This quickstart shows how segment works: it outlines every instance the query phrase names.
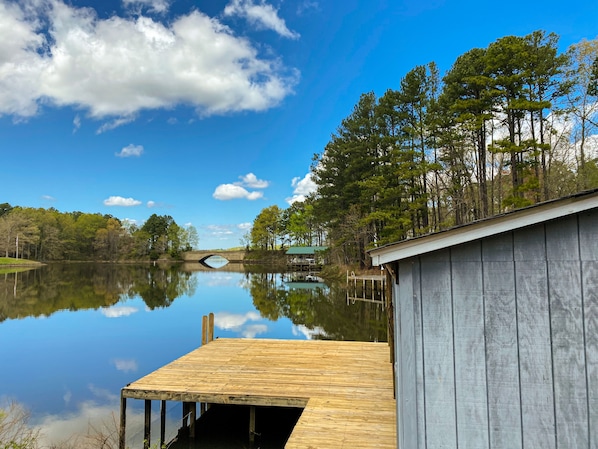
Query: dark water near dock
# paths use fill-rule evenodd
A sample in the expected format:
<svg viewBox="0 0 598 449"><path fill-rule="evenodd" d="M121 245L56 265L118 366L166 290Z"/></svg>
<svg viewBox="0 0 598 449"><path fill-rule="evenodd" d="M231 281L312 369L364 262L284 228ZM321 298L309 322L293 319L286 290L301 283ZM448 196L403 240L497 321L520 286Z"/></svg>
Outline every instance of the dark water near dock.
<svg viewBox="0 0 598 449"><path fill-rule="evenodd" d="M0 372L0 403L15 402L31 411L31 423L40 426L47 442L63 441L75 434L88 434L90 429L113 425L119 409L119 394L122 387L199 346L201 342L201 318L211 312L215 314L215 337L296 339L319 338L339 340L386 341L386 317L382 305L358 301L347 301L345 286L315 282L292 282L294 277L282 273L221 270L190 271L173 267L97 264L55 264L24 272L0 274L0 358L3 368ZM140 404L130 408L127 428L128 436L139 438L143 413ZM176 435L181 414L176 405L168 411L168 436ZM137 419L140 430L133 430Z"/></svg>

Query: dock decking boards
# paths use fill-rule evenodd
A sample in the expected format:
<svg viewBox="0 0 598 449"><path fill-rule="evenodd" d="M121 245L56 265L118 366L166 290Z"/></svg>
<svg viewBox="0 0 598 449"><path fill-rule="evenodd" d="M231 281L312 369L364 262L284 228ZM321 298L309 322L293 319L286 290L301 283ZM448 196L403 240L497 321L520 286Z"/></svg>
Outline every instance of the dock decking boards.
<svg viewBox="0 0 598 449"><path fill-rule="evenodd" d="M393 395L392 367L389 361L389 346L385 343L349 342L310 340L218 339L187 354L123 388L121 394L125 411L126 399L157 400L263 406L281 406L304 407L303 412L286 445L285 449L316 448L396 448L396 405Z"/></svg>

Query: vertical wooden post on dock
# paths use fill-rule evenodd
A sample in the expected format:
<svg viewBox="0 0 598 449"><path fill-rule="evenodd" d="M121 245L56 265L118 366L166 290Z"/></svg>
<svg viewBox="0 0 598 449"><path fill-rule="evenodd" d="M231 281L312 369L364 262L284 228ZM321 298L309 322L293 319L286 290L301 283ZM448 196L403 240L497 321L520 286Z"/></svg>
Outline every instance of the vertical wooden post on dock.
<svg viewBox="0 0 598 449"><path fill-rule="evenodd" d="M121 394L120 417L119 440L119 449L125 449L126 425L126 404L127 400L123 395L122 389Z"/></svg>
<svg viewBox="0 0 598 449"><path fill-rule="evenodd" d="M252 405L252 406L249 407L249 441L252 447L255 440L256 418L256 407Z"/></svg>
<svg viewBox="0 0 598 449"><path fill-rule="evenodd" d="M196 402L193 402L189 404L190 426L189 434L190 438L194 439L196 435L196 421L197 417L196 408Z"/></svg>
<svg viewBox="0 0 598 449"><path fill-rule="evenodd" d="M187 402L183 402L182 405L182 427L183 429L187 429L188 425L188 419L187 421L189 410L189 403Z"/></svg>
<svg viewBox="0 0 598 449"><path fill-rule="evenodd" d="M144 449L149 449L151 443L150 438L151 440L151 400L145 399L145 409L144 432Z"/></svg>
<svg viewBox="0 0 598 449"><path fill-rule="evenodd" d="M206 345L208 341L208 317L204 315L202 318L202 346Z"/></svg>
<svg viewBox="0 0 598 449"><path fill-rule="evenodd" d="M162 400L160 404L160 448L164 447L165 441L165 435L166 413L166 401Z"/></svg>
<svg viewBox="0 0 598 449"><path fill-rule="evenodd" d="M214 313L210 313L209 316L202 316L202 346L214 340Z"/></svg>

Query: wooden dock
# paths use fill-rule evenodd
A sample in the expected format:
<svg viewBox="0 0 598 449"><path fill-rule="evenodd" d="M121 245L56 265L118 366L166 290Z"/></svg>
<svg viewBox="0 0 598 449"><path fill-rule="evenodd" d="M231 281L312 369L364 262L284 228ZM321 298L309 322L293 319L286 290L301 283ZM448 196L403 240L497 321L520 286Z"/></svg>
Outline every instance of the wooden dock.
<svg viewBox="0 0 598 449"><path fill-rule="evenodd" d="M330 448L396 448L396 404L393 394L392 370L388 344L380 343L309 340L217 339L191 352L123 388L121 392L121 447L124 448L124 432L126 425L126 399L131 398L145 400L146 416L153 400L183 402L194 415L196 404L232 404L256 406L300 407L304 409L286 445L285 449ZM255 427L255 413L248 421Z"/></svg>

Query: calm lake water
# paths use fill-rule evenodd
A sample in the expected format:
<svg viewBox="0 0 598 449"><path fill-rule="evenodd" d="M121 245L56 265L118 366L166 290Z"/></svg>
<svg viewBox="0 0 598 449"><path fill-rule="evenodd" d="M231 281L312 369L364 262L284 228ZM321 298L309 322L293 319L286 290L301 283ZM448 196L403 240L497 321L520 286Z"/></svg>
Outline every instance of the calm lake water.
<svg viewBox="0 0 598 449"><path fill-rule="evenodd" d="M120 388L201 345L201 322L204 315L215 313L215 337L295 339L322 338L340 340L386 341L386 317L381 304L347 300L345 286L313 282L299 282L295 274L265 272L250 266L234 271L226 266L216 270L170 267L97 264L51 264L35 270L0 274L0 404L15 402L31 412L31 424L41 426L46 443L63 441L74 435L85 435L99 428L113 426L113 417L118 421ZM127 435L134 442L142 433L142 401L129 400ZM179 404L172 404L168 411L167 436L176 434L180 417Z"/></svg>

